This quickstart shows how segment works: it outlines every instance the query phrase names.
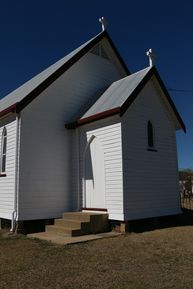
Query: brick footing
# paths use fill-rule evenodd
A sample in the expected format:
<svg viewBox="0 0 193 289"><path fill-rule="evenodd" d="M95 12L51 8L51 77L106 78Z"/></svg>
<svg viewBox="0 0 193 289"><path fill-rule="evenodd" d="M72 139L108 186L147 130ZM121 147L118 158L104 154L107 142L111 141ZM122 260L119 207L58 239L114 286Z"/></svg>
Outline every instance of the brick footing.
<svg viewBox="0 0 193 289"><path fill-rule="evenodd" d="M45 226L54 224L54 219L47 219L43 220L36 220L18 221L16 223L16 233L21 234L27 234L40 232L45 231ZM10 229L11 227L11 220L4 219L0 219L0 229Z"/></svg>
<svg viewBox="0 0 193 289"><path fill-rule="evenodd" d="M177 215L160 217L144 219L127 221L122 221L110 220L110 231L119 232L123 233L126 232L141 232L164 228L169 227L182 225L187 223L187 212L182 215ZM17 221L16 226L16 232L24 234L36 233L45 231L45 225L54 225L54 219L48 219L44 220L37 220L21 221ZM4 219L0 219L0 229L11 229L11 220ZM191 214L191 218L188 216L188 222L193 224L193 219Z"/></svg>
<svg viewBox="0 0 193 289"><path fill-rule="evenodd" d="M181 225L181 221L182 215L174 215L170 216L167 216L150 218L146 219L135 220L125 221L120 221L112 220L110 221L111 225L111 229L112 231L124 233L125 232L139 232L148 231L174 226Z"/></svg>
<svg viewBox="0 0 193 289"><path fill-rule="evenodd" d="M6 229L10 229L11 227L11 220L1 218L0 221L0 230L3 229L3 230Z"/></svg>

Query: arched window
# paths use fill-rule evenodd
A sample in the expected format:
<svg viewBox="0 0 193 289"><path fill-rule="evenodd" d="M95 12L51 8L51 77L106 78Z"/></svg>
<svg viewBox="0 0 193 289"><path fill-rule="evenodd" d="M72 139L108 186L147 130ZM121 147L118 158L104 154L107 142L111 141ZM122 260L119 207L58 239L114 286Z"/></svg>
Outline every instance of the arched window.
<svg viewBox="0 0 193 289"><path fill-rule="evenodd" d="M4 128L2 134L1 150L1 162L0 173L5 173L6 171L6 160L7 144L7 131L5 127Z"/></svg>
<svg viewBox="0 0 193 289"><path fill-rule="evenodd" d="M147 128L148 143L148 147L154 147L154 137L153 126L151 122L152 121L148 121Z"/></svg>

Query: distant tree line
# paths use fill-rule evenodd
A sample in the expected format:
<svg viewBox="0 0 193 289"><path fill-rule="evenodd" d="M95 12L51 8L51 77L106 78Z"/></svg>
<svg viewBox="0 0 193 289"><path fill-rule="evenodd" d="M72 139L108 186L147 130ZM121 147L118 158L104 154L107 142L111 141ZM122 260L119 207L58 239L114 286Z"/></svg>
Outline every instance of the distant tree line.
<svg viewBox="0 0 193 289"><path fill-rule="evenodd" d="M193 188L193 169L188 168L186 169L180 170L179 172L179 176L180 184L183 184L185 190L189 192L192 192Z"/></svg>

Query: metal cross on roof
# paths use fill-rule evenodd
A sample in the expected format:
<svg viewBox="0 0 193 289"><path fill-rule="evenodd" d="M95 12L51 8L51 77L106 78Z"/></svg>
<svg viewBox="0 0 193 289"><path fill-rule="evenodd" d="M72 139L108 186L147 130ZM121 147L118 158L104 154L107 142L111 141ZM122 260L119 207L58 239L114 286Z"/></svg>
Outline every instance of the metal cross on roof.
<svg viewBox="0 0 193 289"><path fill-rule="evenodd" d="M107 25L107 21L106 21L105 17L101 17L100 19L99 17L99 22L101 23L102 27L102 31L106 30Z"/></svg>
<svg viewBox="0 0 193 289"><path fill-rule="evenodd" d="M152 49L150 48L146 53L147 57L148 55L149 61L149 65L151 68L154 64L154 60L155 56Z"/></svg>

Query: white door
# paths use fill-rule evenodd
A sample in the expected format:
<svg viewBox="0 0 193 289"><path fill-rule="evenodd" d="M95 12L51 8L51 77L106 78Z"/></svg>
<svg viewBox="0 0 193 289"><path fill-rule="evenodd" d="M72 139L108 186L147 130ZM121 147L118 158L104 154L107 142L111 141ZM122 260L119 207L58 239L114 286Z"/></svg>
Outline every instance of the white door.
<svg viewBox="0 0 193 289"><path fill-rule="evenodd" d="M101 143L97 137L94 137L91 142L87 149L85 157L85 195L86 201L85 199L86 208L105 208L105 180L104 159L104 152L103 147Z"/></svg>

